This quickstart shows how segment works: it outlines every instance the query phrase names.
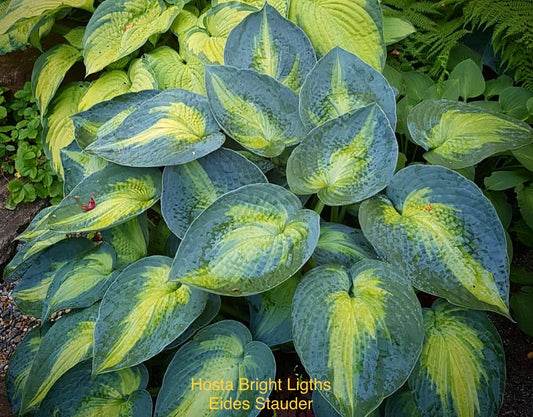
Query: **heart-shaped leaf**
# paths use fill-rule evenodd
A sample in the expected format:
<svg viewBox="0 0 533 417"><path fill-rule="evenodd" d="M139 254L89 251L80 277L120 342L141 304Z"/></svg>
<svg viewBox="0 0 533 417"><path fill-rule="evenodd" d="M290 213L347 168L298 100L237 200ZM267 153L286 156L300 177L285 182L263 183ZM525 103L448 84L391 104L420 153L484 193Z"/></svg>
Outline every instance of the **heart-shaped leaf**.
<svg viewBox="0 0 533 417"><path fill-rule="evenodd" d="M175 257L171 274L172 278L220 294L234 296L250 295L268 290L282 283L299 270L311 255L317 243L319 235L319 216L313 211L301 208L301 202L295 195L282 187L272 184L254 184L245 186L225 194L200 214L187 231Z"/></svg>
<svg viewBox="0 0 533 417"><path fill-rule="evenodd" d="M60 155L64 173L63 190L63 195L68 195L83 179L96 172L108 165L109 162L95 155L91 155L82 151L76 142L73 142L66 147L61 149Z"/></svg>
<svg viewBox="0 0 533 417"><path fill-rule="evenodd" d="M185 90L171 89L161 92L152 98L145 101L124 118L124 112L120 113L108 122L113 125L113 129L108 129L106 124L97 131L97 140L89 145L85 150L113 162L126 166L151 167L182 164L203 156L213 151L221 146L225 139L212 115L206 98Z"/></svg>
<svg viewBox="0 0 533 417"><path fill-rule="evenodd" d="M233 29L227 40L224 52L224 64L240 68L249 69L269 75L288 87L298 92L307 75L316 63L316 58L314 50L309 40L303 31L293 23L281 16L277 10L267 3L262 10L249 15Z"/></svg>
<svg viewBox="0 0 533 417"><path fill-rule="evenodd" d="M344 417L364 417L379 406L383 399L398 389L409 376L422 347L423 333L421 308L414 292L408 281L388 264L373 260L363 260L349 270L337 265L321 266L313 269L304 276L296 291L293 301L292 319L294 344L305 368L311 377L321 381L330 381L331 390L320 390L320 394Z"/></svg>
<svg viewBox="0 0 533 417"><path fill-rule="evenodd" d="M476 185L453 171L436 166L413 165L398 172L390 183L385 196L378 196L364 202L359 211L359 220L364 234L381 257L406 274L416 288L447 299L454 304L469 308L489 310L508 316L509 271L504 230L494 208Z"/></svg>
<svg viewBox="0 0 533 417"><path fill-rule="evenodd" d="M451 305L443 300L437 300L431 309L424 309L424 317L425 337L423 350L418 362L409 379L409 383L415 401L423 416L466 417L497 417L503 398L505 379L505 364L503 347L499 336L493 324L483 312L468 310Z"/></svg>
<svg viewBox="0 0 533 417"><path fill-rule="evenodd" d="M169 281L171 259L163 256L154 256L144 258L125 268L111 285L102 300L94 336L95 341L93 366L95 373L107 372L136 365L156 355L178 336L201 314L207 300L207 293L194 289L175 281Z"/></svg>
<svg viewBox="0 0 533 417"><path fill-rule="evenodd" d="M318 61L316 65L305 80L300 93L300 115L305 126L310 129L342 115L374 103L378 104L385 113L392 127L396 127L396 104L394 91L383 75L355 55L340 48L336 47Z"/></svg>
<svg viewBox="0 0 533 417"><path fill-rule="evenodd" d="M292 90L268 75L257 73L251 70L243 70L227 66L208 66L206 70L206 85L208 97L214 116L225 132L246 148L261 156L273 157L281 154L286 147L297 144L305 133L298 111L298 97Z"/></svg>
<svg viewBox="0 0 533 417"><path fill-rule="evenodd" d="M272 389L259 390L256 386L243 386L241 381L268 381L275 378L275 370L276 366L273 355L269 348L261 342L253 341L249 330L241 323L234 321L221 321L199 331L192 340L183 346L176 354L167 369L157 400L155 411L155 417L169 417L173 416L190 417L202 416L209 417L227 417L229 412L218 405L229 400L234 404L239 403L230 414L236 417L256 417L261 410L255 406L258 398L266 399Z"/></svg>
<svg viewBox="0 0 533 417"><path fill-rule="evenodd" d="M290 189L297 194L308 194L317 193L321 201L332 206L345 205L361 201L375 194L387 186L393 176L397 161L398 149L397 141L385 115L377 105L372 105L343 115L312 130L290 156L287 165L287 179Z"/></svg>
<svg viewBox="0 0 533 417"><path fill-rule="evenodd" d="M163 216L168 226L177 237L182 238L193 220L219 197L228 192L248 184L268 182L258 167L236 152L222 148L214 152L194 161L178 166L166 166L163 175L163 190L161 204Z"/></svg>
<svg viewBox="0 0 533 417"><path fill-rule="evenodd" d="M501 114L489 112L472 105L455 101L445 100L425 100L412 109L408 116L408 128L413 141L427 151L423 157L432 164L437 164L452 168L462 168L474 165L492 154L503 151L517 148L533 143L533 129L525 123Z"/></svg>

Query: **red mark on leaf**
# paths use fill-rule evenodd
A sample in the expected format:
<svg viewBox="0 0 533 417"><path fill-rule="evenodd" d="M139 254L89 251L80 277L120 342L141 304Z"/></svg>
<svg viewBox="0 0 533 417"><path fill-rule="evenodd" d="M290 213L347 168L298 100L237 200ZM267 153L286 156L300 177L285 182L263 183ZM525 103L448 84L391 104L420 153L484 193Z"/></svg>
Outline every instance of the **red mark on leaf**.
<svg viewBox="0 0 533 417"><path fill-rule="evenodd" d="M431 204L429 203L425 206L425 210L429 212L433 210L433 208Z"/></svg>
<svg viewBox="0 0 533 417"><path fill-rule="evenodd" d="M133 28L133 24L126 24L128 25L124 25L124 31L127 31Z"/></svg>
<svg viewBox="0 0 533 417"><path fill-rule="evenodd" d="M67 198L73 198L76 202L79 207L84 211L90 211L94 209L96 205L96 203L94 199L94 195L90 197L90 198L86 205L82 205L77 197L73 197L69 195L68 194Z"/></svg>

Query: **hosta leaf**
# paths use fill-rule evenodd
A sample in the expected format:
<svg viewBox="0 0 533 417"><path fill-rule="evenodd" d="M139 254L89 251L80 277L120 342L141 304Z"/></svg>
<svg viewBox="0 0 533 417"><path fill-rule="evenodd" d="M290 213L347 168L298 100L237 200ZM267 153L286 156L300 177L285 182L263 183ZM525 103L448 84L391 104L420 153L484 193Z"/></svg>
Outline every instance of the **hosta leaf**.
<svg viewBox="0 0 533 417"><path fill-rule="evenodd" d="M84 49L83 48L83 36L85 32L85 27L77 27L73 29L72 29L63 36L68 43L72 46L80 50Z"/></svg>
<svg viewBox="0 0 533 417"><path fill-rule="evenodd" d="M393 175L396 166L398 151L397 141L385 115L377 105L371 105L341 116L312 130L292 153L287 163L287 179L290 189L297 194L308 194L317 193L321 201L332 206L345 205L361 201L375 194L386 187Z"/></svg>
<svg viewBox="0 0 533 417"><path fill-rule="evenodd" d="M310 41L302 30L293 23L282 17L274 7L266 4L261 11L249 15L229 34L224 52L224 64L239 68L248 69L269 75L288 87L298 92L307 75L316 63L316 56Z"/></svg>
<svg viewBox="0 0 533 417"><path fill-rule="evenodd" d="M21 343L17 348L13 356L10 360L5 379L6 387L6 391L12 410L17 414L20 410L21 400L25 385L28 378L33 361L40 344L42 336L42 332L40 327L30 330L24 337Z"/></svg>
<svg viewBox="0 0 533 417"><path fill-rule="evenodd" d="M463 168L477 163L494 153L516 148L533 143L533 129L525 123L497 113L491 113L468 104L449 100L428 100L422 102L412 109L408 117L408 127L413 141L429 152L424 153L424 158L431 163L446 166L450 168Z"/></svg>
<svg viewBox="0 0 533 417"><path fill-rule="evenodd" d="M214 116L225 132L246 148L261 156L272 157L280 155L286 147L297 144L304 134L304 129L299 116L297 95L290 89L269 76L250 70L243 70L225 66L211 66L206 69L206 85L208 97Z"/></svg>
<svg viewBox="0 0 533 417"><path fill-rule="evenodd" d="M49 33L55 22L55 12L47 12L42 15L35 16L24 20L16 25L7 32L3 34L0 34L0 55L6 54L10 52L24 49L30 42L31 38L37 38L39 39ZM10 4L7 0L0 4L0 17L2 14L2 7L4 4L6 8Z"/></svg>
<svg viewBox="0 0 533 417"><path fill-rule="evenodd" d="M239 2L232 1L212 7L199 17L195 28L188 30L184 41L184 46L187 51L198 56L204 62L208 64L224 64L224 50L227 38L234 27L238 24L249 14L257 10L256 8Z"/></svg>
<svg viewBox="0 0 533 417"><path fill-rule="evenodd" d="M522 286L519 291L514 292L511 296L510 303L513 312L513 316L517 322L519 328L524 332L531 336L533 335L533 325L531 321L531 317L533 313L533 287L529 286Z"/></svg>
<svg viewBox="0 0 533 417"><path fill-rule="evenodd" d="M124 118L123 113L119 113L115 118L107 122L114 125L112 129L106 129L107 124L97 131L97 140L89 145L86 150L113 162L128 166L151 166L174 165L186 163L210 153L221 146L225 139L211 113L207 99L202 96L184 90L173 89L163 91L154 97L148 100Z"/></svg>
<svg viewBox="0 0 533 417"><path fill-rule="evenodd" d="M491 322L483 312L468 310L451 305L443 300L437 300L431 309L424 309L425 338L423 350L418 362L409 379L409 383L416 403L424 416L463 417L496 417L502 402L505 382L505 365L503 347L499 335Z"/></svg>
<svg viewBox="0 0 533 417"><path fill-rule="evenodd" d="M52 167L59 175L63 176L63 168L61 164L60 152L62 148L66 147L75 139L74 132L74 126L70 116L78 112L78 103L90 84L80 82L67 85L54 99L49 106L49 115L43 120L43 131L42 135L43 141L43 148L50 162Z"/></svg>
<svg viewBox="0 0 533 417"><path fill-rule="evenodd" d="M243 3L256 8L257 9L261 9L267 4L272 7L276 9L282 16L286 17L288 13L289 4L289 0L268 0L268 2L265 0L236 0ZM213 0L212 3L217 5L227 3L234 0Z"/></svg>
<svg viewBox="0 0 533 417"><path fill-rule="evenodd" d="M160 93L156 90L144 90L139 92L123 94L107 101L99 102L87 110L73 115L72 118L75 129L75 135L78 145L83 149L96 140L96 134L99 128L107 122L111 122L106 125L111 131L114 127L113 122L117 123L121 121L147 100Z"/></svg>
<svg viewBox="0 0 533 417"><path fill-rule="evenodd" d="M152 403L150 395L145 389L148 381L148 373L145 367L141 365L102 375L91 376L91 361L85 361L70 370L57 381L40 407L36 417L49 417L53 415L79 417L87 416L124 417L142 417L151 416L152 410ZM73 391L72 387L77 387Z"/></svg>
<svg viewBox="0 0 533 417"><path fill-rule="evenodd" d="M447 299L454 304L469 308L491 310L508 316L509 271L504 230L494 208L476 185L453 171L436 166L413 165L398 172L391 181L385 196L378 196L364 202L359 211L359 219L364 235L372 244L379 255L408 276L415 287L424 291Z"/></svg>
<svg viewBox="0 0 533 417"><path fill-rule="evenodd" d="M319 56L323 56L332 49L337 46L355 54L374 68L379 71L383 68L386 56L383 36L381 7L377 0L357 0L353 1L343 0L292 0L290 3L289 18L300 26L309 37Z"/></svg>
<svg viewBox="0 0 533 417"><path fill-rule="evenodd" d="M207 300L207 293L192 288L175 281L169 281L171 259L163 256L154 256L142 259L127 267L123 271L111 285L102 300L94 336L95 341L93 367L95 373L107 372L136 365L154 356L161 351L193 322L201 313Z"/></svg>
<svg viewBox="0 0 533 417"><path fill-rule="evenodd" d="M103 243L85 254L80 258L62 267L55 273L48 289L42 312L42 321L46 321L53 313L63 309L82 308L88 307L101 299L116 275L113 271L116 260L116 254L113 248L107 243Z"/></svg>
<svg viewBox="0 0 533 417"><path fill-rule="evenodd" d="M312 256L312 260L318 265L337 264L347 267L351 267L355 263L364 259L376 259L377 257L370 243L368 242L359 229L355 229L342 224L322 222L320 228L320 237L316 248Z"/></svg>
<svg viewBox="0 0 533 417"><path fill-rule="evenodd" d="M513 156L528 170L533 172L533 144L529 144L512 151Z"/></svg>
<svg viewBox="0 0 533 417"><path fill-rule="evenodd" d="M178 250L172 268L171 277L185 283L203 288L211 292L233 296L249 295L265 291L279 285L295 273L308 260L317 244L319 232L319 217L315 212L301 208L301 202L297 197L282 187L272 184L254 184L245 186L225 194L200 214L188 230Z"/></svg>
<svg viewBox="0 0 533 417"><path fill-rule="evenodd" d="M130 64L128 70L128 76L130 80L131 84L130 89L131 92L136 92L144 90L157 89L158 85L155 74L152 69L148 60L144 57L142 58L133 60Z"/></svg>
<svg viewBox="0 0 533 417"><path fill-rule="evenodd" d="M228 417L228 410L210 406L210 397L221 401L238 400L244 405L240 410L236 410L230 414L236 417L255 417L261 411L255 407L256 399L260 396L267 399L270 389L264 395L255 387L244 389L239 388L239 378L255 381L265 381L275 378L275 370L276 366L272 352L265 344L253 340L249 331L242 323L234 321L221 321L199 331L192 340L183 346L176 354L166 371L156 404L155 417L192 417L201 415L207 417ZM192 381L220 381L225 381L220 390L214 389L204 390L191 388Z"/></svg>
<svg viewBox="0 0 533 417"><path fill-rule="evenodd" d="M182 238L193 220L219 197L228 192L248 184L268 182L258 167L236 152L222 148L202 158L182 165L166 167L163 174L163 190L161 202L162 214L168 226L177 237Z"/></svg>
<svg viewBox="0 0 533 417"><path fill-rule="evenodd" d="M23 279L18 284L13 292L13 298L18 308L26 314L36 317L40 317L43 309L43 304L47 294L48 289L55 275L65 266L70 267L78 260L94 248L94 244L90 240L83 238L75 238L62 241L50 247L41 253L39 256L23 274Z"/></svg>
<svg viewBox="0 0 533 417"><path fill-rule="evenodd" d="M21 411L24 413L38 406L58 379L75 365L91 357L93 345L93 333L98 311L98 304L89 308L69 314L57 321L43 337L33 362L24 390L22 398Z"/></svg>
<svg viewBox="0 0 533 417"><path fill-rule="evenodd" d="M313 403L312 404L313 413L315 417L342 417L329 403L322 395L319 390L314 390L312 396Z"/></svg>
<svg viewBox="0 0 533 417"><path fill-rule="evenodd" d="M384 417L423 417L422 413L414 401L413 395L408 386L403 386L405 387L398 391L386 400L384 411Z"/></svg>
<svg viewBox="0 0 533 417"><path fill-rule="evenodd" d="M56 10L60 8L71 7L81 8L89 11L93 11L93 0L40 0L38 3L33 0L11 0L4 15L0 19L0 34L4 34L13 27L16 23L22 23L26 20L35 17L43 15L44 13Z"/></svg>
<svg viewBox="0 0 533 417"><path fill-rule="evenodd" d="M331 391L319 391L343 417L364 417L379 406L383 399L398 389L408 377L422 348L423 332L421 308L414 292L407 280L388 264L373 260L363 260L349 270L337 265L321 266L313 269L304 276L296 291L293 301L292 317L294 345L305 368L311 377L331 383Z"/></svg>
<svg viewBox="0 0 533 417"><path fill-rule="evenodd" d="M407 20L396 17L390 16L383 16L383 31L384 41L386 45L390 45L399 42L407 37L412 34L416 32L416 29L412 23Z"/></svg>
<svg viewBox="0 0 533 417"><path fill-rule="evenodd" d="M249 327L254 339L262 342L270 346L274 346L288 342L292 340L291 317L292 300L298 284L300 280L300 276L293 276L280 285L268 291L248 297L250 316L250 323Z"/></svg>
<svg viewBox="0 0 533 417"><path fill-rule="evenodd" d="M167 6L165 2L161 0L107 0L98 7L88 23L83 41L85 65L89 74L99 71L108 65L126 56L141 47L151 35L164 32L168 30L173 20L182 9L183 3Z"/></svg>
<svg viewBox="0 0 533 417"><path fill-rule="evenodd" d="M385 113L392 127L396 126L396 107L394 91L382 75L355 55L340 48L336 47L320 60L307 77L300 92L300 115L305 126L310 129L337 117L376 102Z"/></svg>
<svg viewBox="0 0 533 417"><path fill-rule="evenodd" d="M159 199L161 192L161 172L154 168L149 169L127 168L111 164L103 169L94 173L86 178L72 190L71 194L66 196L50 215L43 227L59 232L83 232L100 230L114 226L124 222L148 209ZM91 197L94 202L94 208L86 211L79 205L88 205L91 201Z"/></svg>
<svg viewBox="0 0 533 417"><path fill-rule="evenodd" d="M39 109L42 117L46 114L48 105L55 94L68 70L78 61L82 59L82 53L79 49L67 44L61 44L55 46L39 56L34 66L32 74L32 92L36 100Z"/></svg>
<svg viewBox="0 0 533 417"><path fill-rule="evenodd" d="M83 152L76 142L73 142L66 147L61 149L60 154L64 173L63 190L63 194L67 195L84 179L90 175L104 168L108 165L108 161L95 155L93 155Z"/></svg>
<svg viewBox="0 0 533 417"><path fill-rule="evenodd" d="M83 111L87 110L99 102L110 100L117 96L130 92L131 82L126 72L122 70L111 70L103 73L97 80L93 81L80 100L78 107L78 111Z"/></svg>
<svg viewBox="0 0 533 417"><path fill-rule="evenodd" d="M180 41L185 39L188 32L192 29L197 28L200 12L197 7L191 4L187 4L179 14L173 22L171 26L171 31ZM160 50L166 47L161 47Z"/></svg>
<svg viewBox="0 0 533 417"><path fill-rule="evenodd" d="M148 234L147 215L143 213L126 222L106 230L102 232L103 239L109 243L115 249L117 256L117 262L114 269L122 270L128 265L146 256L148 243Z"/></svg>
<svg viewBox="0 0 533 417"><path fill-rule="evenodd" d="M205 72L203 63L194 55L184 53L180 54L168 46L162 46L144 56L151 67L157 81L158 88L162 90L173 88L185 89L197 94L206 95L205 84Z"/></svg>
<svg viewBox="0 0 533 417"><path fill-rule="evenodd" d="M522 185L517 186L515 190L516 192L520 212L527 225L533 230L533 184L530 184L526 186Z"/></svg>

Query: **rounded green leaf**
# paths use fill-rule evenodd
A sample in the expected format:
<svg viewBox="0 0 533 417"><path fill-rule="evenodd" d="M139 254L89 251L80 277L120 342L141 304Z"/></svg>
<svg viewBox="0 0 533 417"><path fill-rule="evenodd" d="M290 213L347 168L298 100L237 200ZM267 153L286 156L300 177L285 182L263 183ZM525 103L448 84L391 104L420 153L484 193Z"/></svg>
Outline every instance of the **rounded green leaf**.
<svg viewBox="0 0 533 417"><path fill-rule="evenodd" d="M505 376L505 364L503 347L499 336L493 324L483 312L468 310L448 304L443 300L437 300L431 309L424 309L424 317L425 337L423 350L418 362L409 379L409 384L415 401L423 416L456 417L496 417L503 399Z"/></svg>
<svg viewBox="0 0 533 417"><path fill-rule="evenodd" d="M515 189L516 194L521 215L528 226L533 230L533 184L531 183L526 186L522 184L518 185Z"/></svg>
<svg viewBox="0 0 533 417"><path fill-rule="evenodd" d="M98 311L98 304L89 308L69 314L57 321L43 337L33 362L23 393L21 407L22 414L32 409L37 408L57 380L70 369L77 364L91 357L93 346L93 333Z"/></svg>
<svg viewBox="0 0 533 417"><path fill-rule="evenodd" d="M169 279L171 259L163 256L151 256L140 260L124 269L108 289L101 304L94 334L94 352L93 367L95 373L107 372L136 365L156 355L181 334L202 312L207 300L207 293L198 290Z"/></svg>
<svg viewBox="0 0 533 417"><path fill-rule="evenodd" d="M458 81L459 96L464 100L479 96L485 91L485 81L480 66L471 59L467 59L457 64L450 74L449 79Z"/></svg>
<svg viewBox="0 0 533 417"><path fill-rule="evenodd" d="M155 407L155 417L228 417L253 417L258 415L260 411L255 405L258 398L266 399L270 392L270 388L258 390L257 385L252 387L244 385L245 382L274 380L276 366L272 352L265 344L252 340L251 334L243 324L235 321L221 321L199 331L190 342L186 344L176 353L165 374ZM234 404L239 400L240 408L234 406L230 413L216 405L229 400Z"/></svg>
<svg viewBox="0 0 533 417"><path fill-rule="evenodd" d="M423 417L422 413L414 401L413 395L408 386L406 385L401 389L388 398L387 398L384 409L384 417Z"/></svg>
<svg viewBox="0 0 533 417"><path fill-rule="evenodd" d="M359 229L355 229L342 224L322 222L320 226L320 237L316 248L312 256L312 260L318 265L337 264L349 267L364 259L376 259L377 257L371 244L368 242Z"/></svg>
<svg viewBox="0 0 533 417"><path fill-rule="evenodd" d="M416 288L447 299L452 303L468 308L490 310L508 316L509 271L504 230L495 210L489 201L475 184L453 171L436 166L413 165L398 172L391 181L385 196L378 196L364 202L359 211L359 220L365 237L372 243L378 255L406 274Z"/></svg>
<svg viewBox="0 0 533 417"><path fill-rule="evenodd" d="M153 167L165 165L177 165L192 161L209 153L220 147L225 139L212 115L206 98L185 90L171 89L162 92L145 102L124 118L124 114L120 113L106 123L115 125L109 130L107 124L99 128L96 134L98 139L87 146L86 151L121 165L144 167Z"/></svg>
<svg viewBox="0 0 533 417"><path fill-rule="evenodd" d="M276 79L286 86L298 92L307 75L316 63L316 58L314 50L309 40L303 31L293 23L286 19L273 7L266 3L262 10L249 15L233 29L227 40L224 52L224 64L239 68L255 70L257 72L266 74Z"/></svg>
<svg viewBox="0 0 533 417"><path fill-rule="evenodd" d="M503 151L517 148L533 143L533 129L525 123L501 114L489 112L472 105L455 101L445 100L425 100L413 108L408 115L408 128L413 141L427 151L423 157L432 164L437 164L452 168L462 168L474 165L492 154Z"/></svg>
<svg viewBox="0 0 533 417"><path fill-rule="evenodd" d="M396 126L396 104L394 90L380 73L355 55L340 48L336 47L318 61L316 65L305 80L300 93L300 115L305 126L310 129L342 115L374 103L378 104L385 113L392 127Z"/></svg>
<svg viewBox="0 0 533 417"><path fill-rule="evenodd" d="M152 401L149 393L145 390L148 380L148 370L142 365L120 370L116 372L93 376L91 374L91 361L84 361L64 374L54 385L41 405L36 417L64 416L79 417L92 416L113 417L146 417L152 414Z"/></svg>
<svg viewBox="0 0 533 417"><path fill-rule="evenodd" d="M513 156L528 170L533 172L533 143L519 148L512 151Z"/></svg>
<svg viewBox="0 0 533 417"><path fill-rule="evenodd" d="M520 329L531 336L533 336L533 324L531 318L533 315L533 287L529 286L522 286L520 290L512 294L510 301L510 304L513 311L513 316L516 320Z"/></svg>
<svg viewBox="0 0 533 417"><path fill-rule="evenodd" d="M319 56L323 56L336 46L340 47L357 55L363 60L380 72L383 67L386 59L381 6L377 0L292 0L290 3L289 18L300 26L309 37Z"/></svg>
<svg viewBox="0 0 533 417"><path fill-rule="evenodd" d="M420 305L412 288L407 280L388 264L373 260L363 260L349 270L337 265L321 266L313 269L304 276L296 291L293 301L292 318L294 345L305 368L311 377L331 383L331 390L319 391L339 414L345 417L364 417L379 406L383 399L398 389L407 379L420 353L423 337L422 315Z"/></svg>
<svg viewBox="0 0 533 417"><path fill-rule="evenodd" d="M295 195L282 187L272 184L254 184L245 186L225 194L200 214L187 231L179 248L172 266L171 277L185 283L199 287L215 293L232 296L250 295L268 290L282 283L298 271L309 258L316 246L319 235L319 216L313 211L301 208L301 202Z"/></svg>
<svg viewBox="0 0 533 417"><path fill-rule="evenodd" d="M312 130L289 157L287 167L287 179L290 189L297 194L308 194L317 193L321 201L330 206L345 205L361 201L375 194L387 186L394 173L398 156L398 145L393 131L385 115L377 105L371 105L343 115Z"/></svg>
<svg viewBox="0 0 533 417"><path fill-rule="evenodd" d="M163 175L163 189L161 201L162 214L170 230L181 239L193 220L219 197L228 192L248 184L268 182L258 167L236 152L228 149L221 148L204 157L179 166L166 166Z"/></svg>
<svg viewBox="0 0 533 417"><path fill-rule="evenodd" d="M100 230L114 226L124 222L148 209L159 199L161 192L161 172L155 168L148 168L144 169L123 167L111 164L105 168L90 175L74 188L51 213L42 227L58 232L76 233ZM92 209L83 206L92 205L91 201L95 202Z"/></svg>
<svg viewBox="0 0 533 417"><path fill-rule="evenodd" d="M83 40L84 61L88 74L94 73L137 50L147 41L150 36L168 30L172 22L182 8L183 4L175 5L167 5L163 0L107 0L98 7L89 21Z"/></svg>
<svg viewBox="0 0 533 417"><path fill-rule="evenodd" d="M232 137L244 147L261 156L272 157L280 155L286 147L297 144L305 133L298 111L298 97L292 90L268 75L256 73L255 71L225 66L208 66L206 70L206 86L210 106L216 119L226 133Z"/></svg>

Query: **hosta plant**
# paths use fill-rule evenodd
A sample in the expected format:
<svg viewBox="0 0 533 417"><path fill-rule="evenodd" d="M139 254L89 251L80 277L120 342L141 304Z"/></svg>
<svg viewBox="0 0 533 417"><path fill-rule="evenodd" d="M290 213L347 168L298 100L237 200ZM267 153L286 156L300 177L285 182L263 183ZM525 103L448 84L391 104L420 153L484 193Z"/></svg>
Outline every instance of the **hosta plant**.
<svg viewBox="0 0 533 417"><path fill-rule="evenodd" d="M7 281L21 279L13 295L20 309L42 319L41 326L29 332L13 358L7 378L8 395L15 413L32 416L109 416L252 417L264 410L270 416L289 406L288 402L268 399L288 381L276 382L275 349L295 349L316 389L312 398L298 408L312 408L318 417L413 416L496 417L502 401L505 373L502 344L485 310L509 317L509 266L504 229L494 207L475 184L454 170L472 165L494 153L531 144L533 132L525 123L462 103L439 100L421 102L409 115L408 129L415 146L427 149L426 162L405 164L395 134L397 120L395 92L381 73L384 61L384 23L378 1L337 2L279 1L205 2L106 0L97 7L86 28L68 32L67 43L43 53L34 70L33 83L45 127L43 139L55 169L64 177L65 199L42 211L20 237L24 245L5 271ZM82 59L89 74L105 69L95 81L69 84L58 89L65 71L76 61ZM29 0L12 1L0 27L18 28ZM422 306L416 294L430 293L436 302ZM65 7L64 2L50 1L46 10Z"/></svg>

